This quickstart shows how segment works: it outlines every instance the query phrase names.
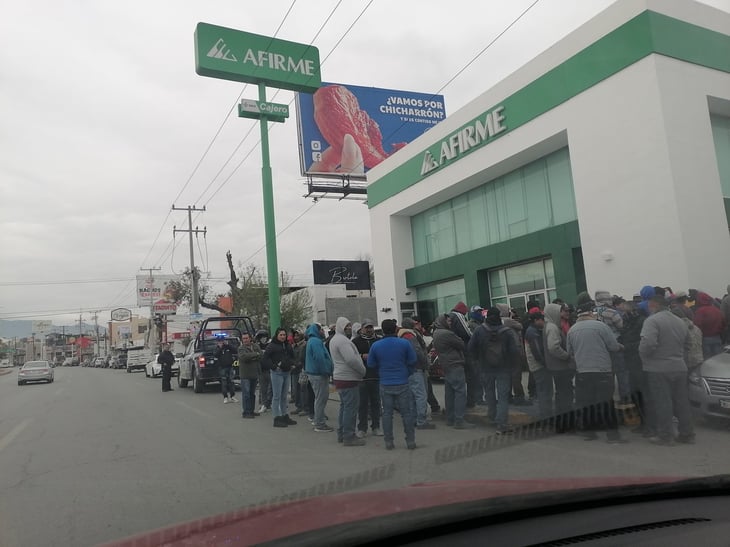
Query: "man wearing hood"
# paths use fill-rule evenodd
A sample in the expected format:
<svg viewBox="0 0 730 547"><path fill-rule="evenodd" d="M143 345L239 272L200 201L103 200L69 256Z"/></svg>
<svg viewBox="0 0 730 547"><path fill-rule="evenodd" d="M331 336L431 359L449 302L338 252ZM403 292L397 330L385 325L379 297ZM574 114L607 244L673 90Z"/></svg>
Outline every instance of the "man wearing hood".
<svg viewBox="0 0 730 547"><path fill-rule="evenodd" d="M575 397L580 419L580 427L587 441L597 439L596 429L605 429L607 433L607 442L612 444L626 442L619 436L617 418L613 404L614 380L611 354L622 349L611 329L603 322L596 320L593 312L595 304L586 293L587 300L579 298L577 307L578 319L568 332L566 349L575 361L577 373L575 379Z"/></svg>
<svg viewBox="0 0 730 547"><path fill-rule="evenodd" d="M544 311L545 323L543 334L545 366L551 374L553 380L555 393L556 430L562 433L574 428L573 404L574 390L573 384L574 370L574 365L566 349L566 337L561 328L561 306L557 304L547 304Z"/></svg>
<svg viewBox="0 0 730 547"><path fill-rule="evenodd" d="M488 309L485 323L474 332L468 346L469 353L476 356L485 390L488 409L488 417L496 426L498 435L513 432L508 424L509 414L509 399L511 388L511 380L514 363L519 357L519 352L511 329L503 324L499 308L493 307Z"/></svg>
<svg viewBox="0 0 730 547"><path fill-rule="evenodd" d="M426 376L429 363L429 359L427 355L425 342L420 333L415 330L415 325L412 319L404 318L402 328L398 329L397 336L408 341L415 353L417 359L416 360L414 372L409 376L408 383L413 396L414 412L416 419L416 425L417 429L435 429L435 425L428 421L428 401Z"/></svg>
<svg viewBox="0 0 730 547"><path fill-rule="evenodd" d="M523 366L526 362L526 356L524 350L523 332L524 328L520 322L513 318L510 308L505 304L495 304L499 310L503 325L509 328L512 337L518 350L518 354L514 361L511 373L511 403L517 406L530 406L531 403L525 397L524 387L522 383L523 370Z"/></svg>
<svg viewBox="0 0 730 547"><path fill-rule="evenodd" d="M440 315L435 319L432 342L444 372L445 401L446 421L447 425L460 429L472 428L476 426L465 421L464 416L466 405L466 378L464 369L465 365L465 343L451 328L451 319L449 315Z"/></svg>
<svg viewBox="0 0 730 547"><path fill-rule="evenodd" d="M470 310L463 301L459 301L449 313L451 330L459 336L467 347L472 334L466 316ZM465 371L467 387L467 396L466 408L473 408L476 404L477 400L481 398L481 383L477 367L472 361L471 356L467 353L465 356Z"/></svg>
<svg viewBox="0 0 730 547"><path fill-rule="evenodd" d="M338 430L338 441L342 441L345 446L361 446L365 444L365 440L356 437L356 424L359 407L359 391L362 380L366 373L366 368L356 347L348 336L352 329L350 321L344 317L339 317L335 324L335 333L329 343L329 349L334 366L333 379L340 398L340 405Z"/></svg>
<svg viewBox="0 0 730 547"><path fill-rule="evenodd" d="M381 414L381 404L378 368L367 368L364 378L359 387L360 393L358 425L357 435L360 439L365 437L368 431L368 419L369 417L372 436L382 436L383 434L380 428ZM370 349L375 342L381 338L375 334L374 323L371 319L364 319L361 326L359 335L354 337L352 341L356 347L364 365L367 365L368 356Z"/></svg>
<svg viewBox="0 0 730 547"><path fill-rule="evenodd" d="M722 336L724 333L726 325L722 312L714 303L712 298L706 293L701 291L697 293L696 304L696 310L694 316L694 322L702 332L703 336L703 350L704 358L706 359L723 352Z"/></svg>
<svg viewBox="0 0 730 547"><path fill-rule="evenodd" d="M314 415L313 424L315 432L330 432L334 429L326 423L325 409L329 396L329 379L333 372L333 365L331 357L324 344L324 331L320 324L314 323L308 327L306 331L307 343L305 355L305 371L308 376L310 384L314 393Z"/></svg>

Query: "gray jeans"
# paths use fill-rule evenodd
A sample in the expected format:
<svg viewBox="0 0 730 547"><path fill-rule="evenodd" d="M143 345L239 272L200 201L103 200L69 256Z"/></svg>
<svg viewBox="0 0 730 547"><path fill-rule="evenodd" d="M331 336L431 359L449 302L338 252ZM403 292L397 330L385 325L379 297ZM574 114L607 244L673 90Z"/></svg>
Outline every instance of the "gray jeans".
<svg viewBox="0 0 730 547"><path fill-rule="evenodd" d="M647 379L651 395L650 402L655 410L657 435L661 438L667 440L673 437L672 419L675 415L679 422L678 427L680 436L689 437L694 435L691 410L688 397L687 372L670 372L664 373L646 372Z"/></svg>
<svg viewBox="0 0 730 547"><path fill-rule="evenodd" d="M311 385L315 395L314 406L314 427L326 425L325 414L325 410L329 395L329 376L310 375L309 376L309 382Z"/></svg>

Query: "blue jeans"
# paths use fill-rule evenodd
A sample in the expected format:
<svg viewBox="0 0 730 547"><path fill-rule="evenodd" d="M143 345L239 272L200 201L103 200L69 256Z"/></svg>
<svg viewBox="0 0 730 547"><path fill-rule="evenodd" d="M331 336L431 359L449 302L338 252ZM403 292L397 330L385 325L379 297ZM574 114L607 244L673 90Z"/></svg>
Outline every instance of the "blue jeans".
<svg viewBox="0 0 730 547"><path fill-rule="evenodd" d="M220 368L220 381L222 394L224 397L235 396L235 386L233 382L234 372L233 367L229 367L225 368Z"/></svg>
<svg viewBox="0 0 730 547"><path fill-rule="evenodd" d="M463 367L449 367L444 370L445 403L447 424L450 425L464 421L464 416L466 405L466 375Z"/></svg>
<svg viewBox="0 0 730 547"><path fill-rule="evenodd" d="M708 359L714 356L719 354L723 352L723 347L722 340L720 336L711 336L707 337L703 337L703 343L702 341L703 351L703 355L704 359Z"/></svg>
<svg viewBox="0 0 730 547"><path fill-rule="evenodd" d="M272 399L272 413L274 417L284 416L288 416L288 397L290 373L281 371L271 371Z"/></svg>
<svg viewBox="0 0 730 547"><path fill-rule="evenodd" d="M340 398L339 421L337 430L338 440L349 441L355 439L355 431L357 418L359 407L359 385L351 388L338 389L338 393Z"/></svg>
<svg viewBox="0 0 730 547"><path fill-rule="evenodd" d="M415 406L413 400L413 395L410 387L407 383L403 385L386 386L380 385L380 391L383 409L382 423L383 427L384 439L386 443L393 443L393 411L395 405L400 411L404 427L406 444L410 445L415 443L415 424L416 418L414 412Z"/></svg>
<svg viewBox="0 0 730 547"><path fill-rule="evenodd" d="M247 416L253 415L255 411L255 393L257 381L257 378L249 379L241 378L242 409L242 415Z"/></svg>
<svg viewBox="0 0 730 547"><path fill-rule="evenodd" d="M427 423L427 415L428 409L427 392L426 379L423 371L417 369L409 378L409 386L413 396L413 410L415 414L417 425L423 425Z"/></svg>
<svg viewBox="0 0 730 547"><path fill-rule="evenodd" d="M326 425L325 412L326 405L329 397L329 376L309 375L309 382L311 385L314 392L314 427Z"/></svg>
<svg viewBox="0 0 730 547"><path fill-rule="evenodd" d="M511 391L511 383L512 377L511 370L482 371L482 382L485 387L485 394L488 410L488 418L496 423L498 428L506 428L508 424L509 410L509 399Z"/></svg>

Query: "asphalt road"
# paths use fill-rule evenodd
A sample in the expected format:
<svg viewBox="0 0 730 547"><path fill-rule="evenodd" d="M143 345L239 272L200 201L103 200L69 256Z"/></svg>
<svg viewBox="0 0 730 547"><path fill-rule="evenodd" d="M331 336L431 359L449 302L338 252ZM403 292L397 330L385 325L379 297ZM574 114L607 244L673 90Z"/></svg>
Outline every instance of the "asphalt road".
<svg viewBox="0 0 730 547"><path fill-rule="evenodd" d="M417 431L417 451L405 450L402 430L396 418L396 451L384 451L382 438L368 438L366 447L347 448L338 444L334 433L315 433L304 417L287 429L273 429L271 414L252 420L241 420L239 404L224 405L212 385L206 394L195 394L188 388L162 394L159 380L146 379L143 373L128 374L121 370L75 368L56 368L56 380L52 384L17 386L16 371L0 377L0 543L3 547L52 545L86 546L283 497L359 489L384 489L431 481L481 479L526 479L604 476L698 476L729 473L730 431L724 427L698 427L698 444L660 448L627 431L622 432L632 441L624 446L585 441L576 436L536 436L528 429L511 438L495 437L493 429L483 425L471 431L456 431L439 422L436 431ZM336 425L338 402L331 400L327 410L332 425ZM437 395L443 402L442 387L437 386Z"/></svg>

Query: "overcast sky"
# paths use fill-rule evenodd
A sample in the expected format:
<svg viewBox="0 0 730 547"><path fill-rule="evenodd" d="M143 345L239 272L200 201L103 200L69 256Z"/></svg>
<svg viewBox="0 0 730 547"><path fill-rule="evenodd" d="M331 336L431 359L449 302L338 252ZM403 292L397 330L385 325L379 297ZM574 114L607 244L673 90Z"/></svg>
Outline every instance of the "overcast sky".
<svg viewBox="0 0 730 547"><path fill-rule="evenodd" d="M243 98L257 98L256 87L198 76L194 71L193 34L197 21L273 36L292 41L310 43L331 12L335 11L313 44L319 48L324 81L443 94L449 115L611 4L611 0L542 0L446 88L440 89L535 0L405 0L396 2L383 0L269 0L263 3L220 0L214 2L170 0L112 2L84 0L6 0L0 22L0 223L0 319L50 319L62 325L98 310L100 321L107 321L112 307L136 307L134 278L142 268L161 267L161 273L178 273L190 262L186 236L178 233L173 254L173 226L186 227L187 213L170 211L171 205L207 207L193 222L209 231L195 249L195 262L209 272L215 289L223 291L227 270L225 254L230 248L236 263L245 260L265 266L258 121L240 119L233 108L243 90ZM304 199L305 179L300 175L295 116L283 124L271 124L270 141L278 232L307 211L278 238L279 264L299 285L311 282L312 259L352 259L371 252L367 207L360 202ZM292 102L294 93L269 89L268 99L280 103ZM706 0L713 6L727 5L727 0Z"/></svg>

